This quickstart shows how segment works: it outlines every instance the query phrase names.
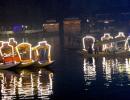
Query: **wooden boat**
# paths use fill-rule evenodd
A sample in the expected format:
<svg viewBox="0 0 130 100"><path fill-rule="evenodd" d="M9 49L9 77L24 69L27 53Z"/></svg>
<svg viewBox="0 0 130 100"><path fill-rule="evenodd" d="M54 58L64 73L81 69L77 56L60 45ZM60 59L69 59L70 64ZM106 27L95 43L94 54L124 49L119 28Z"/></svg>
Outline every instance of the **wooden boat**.
<svg viewBox="0 0 130 100"><path fill-rule="evenodd" d="M22 68L30 66L34 64L34 61L32 59L32 54L31 49L32 45L29 43L24 43L26 42L22 43L21 43L16 46L16 50L18 53L20 60L21 63L18 67Z"/></svg>
<svg viewBox="0 0 130 100"><path fill-rule="evenodd" d="M17 51L16 52L17 40L16 42L14 38L9 38L9 45L13 46L14 52L14 59L16 62L20 62L20 58Z"/></svg>
<svg viewBox="0 0 130 100"><path fill-rule="evenodd" d="M54 63L55 62L51 60L51 45L46 42L48 41L43 41L39 42L37 46L33 48L32 53L33 51L33 58L36 58L34 60L36 61L35 66L39 67L43 67L48 66Z"/></svg>
<svg viewBox="0 0 130 100"><path fill-rule="evenodd" d="M0 54L2 58L2 62L0 64L0 69L8 69L16 66L20 64L20 62L16 62L14 59L14 51L13 46L9 45L9 43L7 42L3 42L1 47L0 48Z"/></svg>

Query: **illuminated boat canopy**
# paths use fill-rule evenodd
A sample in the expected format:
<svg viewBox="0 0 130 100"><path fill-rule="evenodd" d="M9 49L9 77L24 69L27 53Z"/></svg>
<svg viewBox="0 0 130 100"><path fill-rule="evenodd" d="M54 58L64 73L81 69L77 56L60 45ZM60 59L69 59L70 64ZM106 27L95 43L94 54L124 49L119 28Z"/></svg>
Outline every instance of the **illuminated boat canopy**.
<svg viewBox="0 0 130 100"><path fill-rule="evenodd" d="M15 47L17 46L17 40L16 42L14 38L9 38L9 44Z"/></svg>
<svg viewBox="0 0 130 100"><path fill-rule="evenodd" d="M51 50L51 45L46 42L48 41L42 41L37 43L39 44L35 47L36 51L36 55L39 57L41 54L39 52L40 49L45 50L46 48L47 51L45 52L48 52L47 55L49 62L51 61L51 52L50 54Z"/></svg>
<svg viewBox="0 0 130 100"><path fill-rule="evenodd" d="M126 50L130 51L130 36L128 36L125 43L125 50Z"/></svg>
<svg viewBox="0 0 130 100"><path fill-rule="evenodd" d="M113 39L113 37L109 35L111 34L109 33L105 33L104 36L101 37L101 41Z"/></svg>
<svg viewBox="0 0 130 100"><path fill-rule="evenodd" d="M125 38L125 34L123 32L119 32L117 36L114 37L116 38Z"/></svg>
<svg viewBox="0 0 130 100"><path fill-rule="evenodd" d="M9 43L7 42L2 42L2 46L0 48L0 53L3 57L6 56L14 56L14 51L13 46L9 45ZM6 48L4 49L4 46ZM7 51L3 51L5 50L6 50Z"/></svg>
<svg viewBox="0 0 130 100"><path fill-rule="evenodd" d="M92 42L92 47L93 51L94 49L95 38L93 36L86 36L82 38L83 48L84 51L88 51L86 49L85 43L85 39L92 39L93 43Z"/></svg>
<svg viewBox="0 0 130 100"><path fill-rule="evenodd" d="M32 61L32 54L31 49L32 51L32 45L29 43L21 43L17 45L16 48L17 51L21 61L23 62L26 61L24 62L28 61Z"/></svg>
<svg viewBox="0 0 130 100"><path fill-rule="evenodd" d="M109 49L113 47L113 43L112 42L110 43L106 43L102 45L102 51L108 50ZM109 35L111 34L109 33L105 33L104 36L101 37L101 41L109 40L113 39L113 37Z"/></svg>

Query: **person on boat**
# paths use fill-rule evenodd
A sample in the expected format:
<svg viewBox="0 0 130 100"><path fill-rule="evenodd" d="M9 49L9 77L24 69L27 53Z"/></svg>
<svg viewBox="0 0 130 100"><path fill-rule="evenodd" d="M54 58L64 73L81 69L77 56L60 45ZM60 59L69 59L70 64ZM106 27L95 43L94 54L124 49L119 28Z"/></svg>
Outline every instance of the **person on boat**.
<svg viewBox="0 0 130 100"><path fill-rule="evenodd" d="M93 51L91 46L89 46L88 50L88 54L93 54Z"/></svg>
<svg viewBox="0 0 130 100"><path fill-rule="evenodd" d="M39 61L45 62L48 61L48 56L47 53L48 55L47 49L42 50L44 49L42 49L40 50Z"/></svg>
<svg viewBox="0 0 130 100"><path fill-rule="evenodd" d="M97 53L98 55L99 49L99 47L97 46L95 46L94 50L96 55Z"/></svg>

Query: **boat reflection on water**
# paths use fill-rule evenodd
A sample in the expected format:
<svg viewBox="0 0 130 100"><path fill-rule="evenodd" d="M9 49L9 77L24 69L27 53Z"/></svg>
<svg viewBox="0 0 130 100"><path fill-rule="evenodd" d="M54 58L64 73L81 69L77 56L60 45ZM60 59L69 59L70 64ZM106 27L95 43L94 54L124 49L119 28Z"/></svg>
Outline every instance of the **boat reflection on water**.
<svg viewBox="0 0 130 100"><path fill-rule="evenodd" d="M87 87L87 90L91 89L92 86L93 88L93 86L97 88L100 86L101 87L105 87L103 88L109 87L118 86L116 87L121 86L128 86L130 81L130 58L117 58L115 59L103 57L104 58L96 58L96 61L94 57L90 58L86 58L85 57L83 66L84 72L84 76ZM94 83L97 82L97 84Z"/></svg>
<svg viewBox="0 0 130 100"><path fill-rule="evenodd" d="M102 62L103 68L103 74L106 81L105 85L108 86L113 85L117 86L121 86L128 85L128 81L130 80L130 58L125 58L124 60L124 58L108 59L104 57L103 58Z"/></svg>
<svg viewBox="0 0 130 100"><path fill-rule="evenodd" d="M42 99L46 100L46 99L48 100L50 95L54 94L53 93L52 89L53 87L53 80L52 82L53 77L53 73L47 70L43 69L38 69L38 70L34 72L26 71L28 70L23 70L19 71L19 74L15 74L15 73L9 71L1 70L0 72L1 94L2 95L1 98L2 100L21 99Z"/></svg>
<svg viewBox="0 0 130 100"><path fill-rule="evenodd" d="M93 80L96 80L96 72L95 59L94 57L91 57L87 59L85 57L83 67L84 70L84 73L85 81L87 85L90 85Z"/></svg>

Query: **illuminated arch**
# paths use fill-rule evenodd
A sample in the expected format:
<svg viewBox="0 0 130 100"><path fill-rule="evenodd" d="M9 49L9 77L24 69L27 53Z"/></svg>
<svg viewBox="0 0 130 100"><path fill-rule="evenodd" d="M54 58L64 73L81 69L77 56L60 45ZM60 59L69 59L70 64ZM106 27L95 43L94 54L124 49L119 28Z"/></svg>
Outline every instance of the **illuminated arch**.
<svg viewBox="0 0 130 100"><path fill-rule="evenodd" d="M29 60L32 61L32 54L31 49L32 51L32 45L29 43L24 42L19 44L16 46L16 49L18 53L18 55L21 61L25 61L23 60L22 59L18 48L22 47L22 45L25 45L29 47Z"/></svg>
<svg viewBox="0 0 130 100"><path fill-rule="evenodd" d="M103 33L105 34L101 37L101 41L113 39L113 37L109 34L111 33Z"/></svg>
<svg viewBox="0 0 130 100"><path fill-rule="evenodd" d="M16 44L17 46L17 41L15 41L15 38L9 38L9 44L11 45L12 42ZM13 46L13 45L12 44L12 46Z"/></svg>
<svg viewBox="0 0 130 100"><path fill-rule="evenodd" d="M4 58L4 56L1 50L4 46L4 45L8 45L10 48L11 46L11 52L12 50L11 54L12 52L12 56L14 56L14 51L13 46L9 45L9 43L10 42L2 42L2 46L0 48L0 52L1 56L3 56Z"/></svg>
<svg viewBox="0 0 130 100"><path fill-rule="evenodd" d="M93 51L94 49L95 38L93 36L86 36L82 38L83 48L84 51L88 51L86 49L85 43L85 39L92 39L93 43L92 42L92 47Z"/></svg>
<svg viewBox="0 0 130 100"><path fill-rule="evenodd" d="M130 36L128 36L125 42L125 50L126 50L130 51L130 45L128 41L130 40Z"/></svg>
<svg viewBox="0 0 130 100"><path fill-rule="evenodd" d="M119 32L117 36L114 37L116 38L125 38L125 36L124 32Z"/></svg>
<svg viewBox="0 0 130 100"><path fill-rule="evenodd" d="M39 43L38 41L38 45L34 48L36 49L36 54L39 55L40 55L38 51L39 48L44 48L44 46L48 48L48 53L49 63L51 60L51 45L46 42L48 41L40 41Z"/></svg>
<svg viewBox="0 0 130 100"><path fill-rule="evenodd" d="M101 37L101 41L103 41L113 39L113 37L109 34L111 33L103 33L105 34ZM108 45L108 43L102 45L102 50L104 51L109 48ZM110 43L110 48L114 46L112 45L114 44Z"/></svg>

